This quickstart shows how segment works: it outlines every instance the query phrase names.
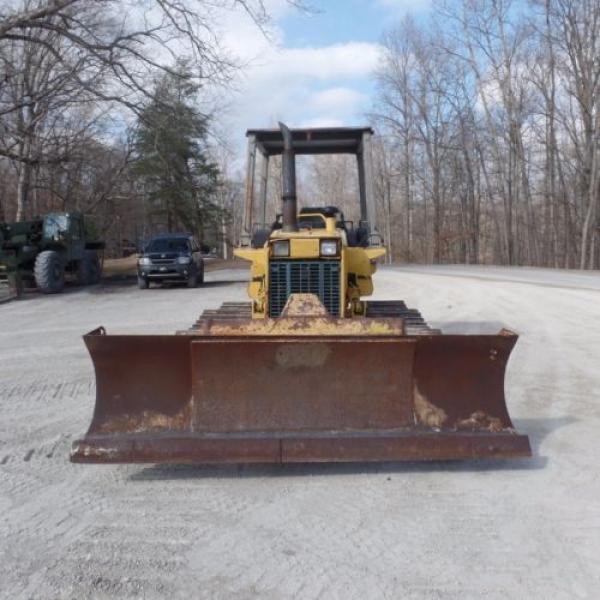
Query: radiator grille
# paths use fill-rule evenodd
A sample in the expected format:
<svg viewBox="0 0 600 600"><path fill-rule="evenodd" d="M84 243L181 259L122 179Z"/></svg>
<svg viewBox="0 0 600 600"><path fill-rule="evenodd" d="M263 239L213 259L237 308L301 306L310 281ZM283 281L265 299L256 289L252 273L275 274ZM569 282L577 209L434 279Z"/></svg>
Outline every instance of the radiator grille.
<svg viewBox="0 0 600 600"><path fill-rule="evenodd" d="M312 293L317 295L329 313L334 316L340 316L340 261L270 261L269 288L269 317L279 317L291 293Z"/></svg>

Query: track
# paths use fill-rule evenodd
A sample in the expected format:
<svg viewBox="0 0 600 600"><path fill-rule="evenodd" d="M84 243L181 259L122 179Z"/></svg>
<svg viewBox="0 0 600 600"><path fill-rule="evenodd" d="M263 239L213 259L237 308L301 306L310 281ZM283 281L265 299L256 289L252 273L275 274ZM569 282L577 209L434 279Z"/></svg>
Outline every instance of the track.
<svg viewBox="0 0 600 600"><path fill-rule="evenodd" d="M367 307L366 318L402 318L405 324L405 331L407 335L425 335L440 334L439 330L431 328L426 322L419 311L415 309L409 309L403 301L385 301L368 301ZM190 329L190 331L201 329L203 324L210 319L232 321L251 318L251 302L225 302L217 309L208 309L204 311Z"/></svg>
<svg viewBox="0 0 600 600"><path fill-rule="evenodd" d="M381 301L372 300L367 302L367 309L366 316L369 318L390 318L394 317L403 319L405 324L405 331L407 335L425 335L440 334L439 330L431 328L427 323L419 311L415 309L409 309L406 305L404 301L390 300L392 301L379 300Z"/></svg>

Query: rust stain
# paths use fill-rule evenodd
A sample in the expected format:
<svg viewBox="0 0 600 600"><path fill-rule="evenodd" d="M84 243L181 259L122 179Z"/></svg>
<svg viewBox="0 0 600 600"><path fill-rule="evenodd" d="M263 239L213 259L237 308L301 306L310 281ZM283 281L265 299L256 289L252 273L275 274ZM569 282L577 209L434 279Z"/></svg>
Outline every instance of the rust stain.
<svg viewBox="0 0 600 600"><path fill-rule="evenodd" d="M277 349L275 359L278 365L285 369L303 367L316 368L324 365L331 352L331 350L327 344L318 343L312 344L293 345L282 345Z"/></svg>
<svg viewBox="0 0 600 600"><path fill-rule="evenodd" d="M86 458L98 458L105 459L117 456L119 451L115 448L98 446L98 447L89 445L84 443L74 444L71 454L73 456L80 454Z"/></svg>
<svg viewBox="0 0 600 600"><path fill-rule="evenodd" d="M414 390L414 409L415 419L417 423L428 427L441 428L448 419L446 412L441 408L436 406L427 400L420 392L417 385L415 383Z"/></svg>
<svg viewBox="0 0 600 600"><path fill-rule="evenodd" d="M500 419L489 415L482 411L477 411L472 413L469 418L456 421L456 428L459 430L497 432L503 431L502 423Z"/></svg>
<svg viewBox="0 0 600 600"><path fill-rule="evenodd" d="M193 400L191 398L187 405L180 411L173 415L168 415L157 411L147 410L132 414L122 414L106 420L99 426L99 432L103 433L124 432L129 432L131 433L149 431L172 430L189 430L191 425L192 409Z"/></svg>

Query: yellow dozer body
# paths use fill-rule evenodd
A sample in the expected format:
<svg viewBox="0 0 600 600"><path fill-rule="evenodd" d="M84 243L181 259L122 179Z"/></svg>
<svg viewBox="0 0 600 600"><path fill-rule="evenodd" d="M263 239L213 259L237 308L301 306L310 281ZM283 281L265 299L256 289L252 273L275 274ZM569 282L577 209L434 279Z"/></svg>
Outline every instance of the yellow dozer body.
<svg viewBox="0 0 600 600"><path fill-rule="evenodd" d="M252 232L254 166L257 152L263 155L263 169L270 155L283 155L283 203L281 217L269 227L256 228L248 245L235 249L236 256L251 262L248 303L224 303L219 309L205 311L191 328L173 335L107 335L103 327L83 336L95 366L97 394L94 416L86 436L73 444L71 459L76 462L137 462L206 463L375 461L529 457L529 438L514 431L504 400L504 374L517 335L505 329L496 335L446 335L429 327L417 310L407 308L403 301L366 301L373 291L372 275L385 251L369 222L369 128L289 130L283 124L280 130L251 130L245 226ZM361 220L355 227L334 207L296 208L294 155L298 152L307 154L337 152L355 153L358 158ZM266 174L261 185L264 215Z"/></svg>

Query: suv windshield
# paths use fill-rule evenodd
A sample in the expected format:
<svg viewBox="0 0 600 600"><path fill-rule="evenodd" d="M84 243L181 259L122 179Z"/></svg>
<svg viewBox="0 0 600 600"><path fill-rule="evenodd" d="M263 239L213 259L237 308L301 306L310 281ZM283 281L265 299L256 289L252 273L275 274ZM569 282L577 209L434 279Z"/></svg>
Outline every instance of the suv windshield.
<svg viewBox="0 0 600 600"><path fill-rule="evenodd" d="M183 238L170 239L155 239L150 242L146 249L146 252L188 252L189 248L188 241Z"/></svg>

